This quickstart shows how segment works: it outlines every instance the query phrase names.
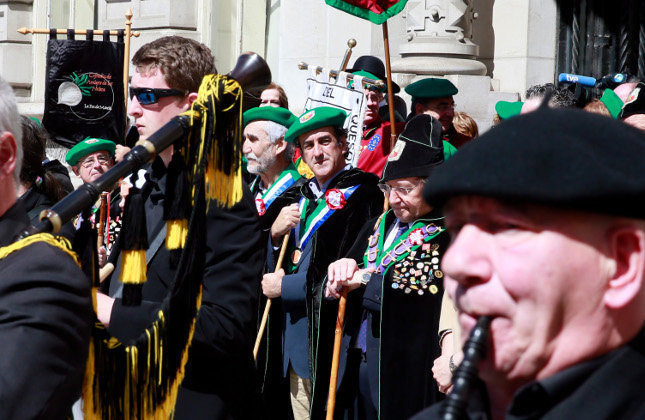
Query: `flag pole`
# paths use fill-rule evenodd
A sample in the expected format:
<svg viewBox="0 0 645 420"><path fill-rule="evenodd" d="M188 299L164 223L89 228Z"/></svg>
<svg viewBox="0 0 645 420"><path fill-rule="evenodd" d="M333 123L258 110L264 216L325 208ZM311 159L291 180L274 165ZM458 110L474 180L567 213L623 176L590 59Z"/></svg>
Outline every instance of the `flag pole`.
<svg viewBox="0 0 645 420"><path fill-rule="evenodd" d="M384 44L387 84L388 104L390 123L390 129L391 133L390 140L390 150L393 149L397 136L395 123L394 102L394 96L393 92L390 59L388 27L387 19L382 25L382 29Z"/></svg>
<svg viewBox="0 0 645 420"><path fill-rule="evenodd" d="M124 59L123 76L124 98L125 104L124 108L126 113L125 123L124 138L124 145L127 136L128 128L127 110L128 104L129 63L130 49L130 39L133 34L131 30L132 21L133 13L131 9L128 9L125 14L126 20L125 24L124 41Z"/></svg>

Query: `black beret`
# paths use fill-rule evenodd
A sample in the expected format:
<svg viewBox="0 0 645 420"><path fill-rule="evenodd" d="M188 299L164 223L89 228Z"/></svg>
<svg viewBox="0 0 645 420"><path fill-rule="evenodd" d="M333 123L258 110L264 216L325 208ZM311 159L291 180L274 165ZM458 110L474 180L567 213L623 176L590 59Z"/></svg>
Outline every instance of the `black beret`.
<svg viewBox="0 0 645 420"><path fill-rule="evenodd" d="M410 177L427 177L435 167L444 161L444 151L441 125L438 120L426 114L419 114L411 119L406 125L403 131L399 136L387 160L381 182Z"/></svg>
<svg viewBox="0 0 645 420"><path fill-rule="evenodd" d="M474 141L467 144L457 154L434 171L424 188L424 197L431 205L441 205L449 198L462 195L473 195L541 204L590 212L645 219L645 172L642 167L645 154L645 135L640 131L617 120L574 109L551 109L543 107L537 111L506 120Z"/></svg>

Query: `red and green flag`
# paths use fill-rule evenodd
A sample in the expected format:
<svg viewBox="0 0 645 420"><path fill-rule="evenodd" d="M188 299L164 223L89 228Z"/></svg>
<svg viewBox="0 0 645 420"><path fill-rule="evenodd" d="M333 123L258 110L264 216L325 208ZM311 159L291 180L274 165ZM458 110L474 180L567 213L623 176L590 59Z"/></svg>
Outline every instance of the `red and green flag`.
<svg viewBox="0 0 645 420"><path fill-rule="evenodd" d="M376 24L381 24L402 11L408 0L325 0L326 4L356 16L360 18L368 20Z"/></svg>

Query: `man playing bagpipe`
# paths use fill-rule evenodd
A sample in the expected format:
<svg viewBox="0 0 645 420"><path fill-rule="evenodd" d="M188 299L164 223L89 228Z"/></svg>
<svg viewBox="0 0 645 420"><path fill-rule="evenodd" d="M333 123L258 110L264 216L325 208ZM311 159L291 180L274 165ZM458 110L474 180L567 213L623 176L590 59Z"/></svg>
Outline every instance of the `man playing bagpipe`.
<svg viewBox="0 0 645 420"><path fill-rule="evenodd" d="M443 274L439 265L449 240L444 228L442 215L422 200L422 186L444 160L441 123L428 115L418 115L409 121L390 154L379 186L387 195L391 209L377 219L366 221L349 255L329 265L325 296L339 299L342 286L349 289L341 354L336 412L337 418L374 419L394 419L407 418L429 403L437 401L439 395L431 370L434 359L440 354L438 329L443 291Z"/></svg>
<svg viewBox="0 0 645 420"><path fill-rule="evenodd" d="M346 134L342 127L347 115L343 110L327 107L318 107L304 113L294 122L285 136L286 141L296 141L304 160L316 175L302 186L299 203L283 208L271 230L273 244L278 247L284 235L291 231L290 242L286 255L287 269L264 275L262 285L264 294L271 299L281 298L283 313L283 375L290 378L291 400L295 418L320 418L324 413L332 353L333 335L337 309L336 302L326 301L321 305L324 278L329 264L347 253L364 221L378 214L382 208L382 194L378 191L376 176L345 165L347 151Z"/></svg>
<svg viewBox="0 0 645 420"><path fill-rule="evenodd" d="M641 167L645 146L643 133L616 120L575 109L551 109L544 103L537 111L509 119L468 146L435 171L423 190L424 199L443 210L451 242L442 262L447 293L453 298L465 341L464 359L453 375L454 389L443 402L419 413L414 419L454 418L473 419L644 419L645 407L641 386L645 377L645 227L644 216L645 178Z"/></svg>
<svg viewBox="0 0 645 420"><path fill-rule="evenodd" d="M0 370L3 378L0 384L0 419L56 418L71 416L71 406L80 395L83 373L88 351L91 322L91 284L79 267L79 262L68 241L48 234L33 235L16 242L12 242L29 221L23 206L17 199L17 188L22 158L22 132L14 96L8 83L0 78L0 197L0 302Z"/></svg>
<svg viewBox="0 0 645 420"><path fill-rule="evenodd" d="M216 200L207 201L206 225L199 230L205 233L204 243L197 248L198 257L203 258L203 267L194 276L203 276L201 288L201 305L194 326L194 336L187 354L188 360L174 410L174 418L244 419L257 417L257 384L251 350L255 333L259 292L258 281L262 272L264 249L261 243L257 212L248 187L244 187L242 195L231 208L226 209ZM119 239L119 257L106 294L98 294L98 317L111 334L123 342L135 339L154 323L153 333L165 320L159 318L159 310L173 284L178 264L182 266L184 258L196 258L182 253L178 263L176 251L170 246L176 227L180 232L186 228L173 223L168 213L179 212L191 203L180 200L190 187L177 192L183 159L171 146L162 152L145 171L145 180L135 179L126 199L123 229ZM142 142L146 142L155 132L179 114L189 110L201 94L200 85L205 76L216 72L213 56L206 46L190 39L172 36L158 39L141 47L133 57L135 69L130 88L131 103L128 112L134 119ZM128 222L141 229L149 244L142 263L147 271L142 285L130 282L138 267L129 257L137 248L128 248ZM133 206L136 200L142 201L146 218L140 219L129 217L129 206ZM131 297L128 291L138 286L140 305L133 305L129 300L137 300L136 292ZM219 187L208 184L210 166L206 171L206 194ZM199 150L189 154L189 158L207 152ZM168 341L178 339L161 335L159 339ZM241 175L235 182L241 184Z"/></svg>

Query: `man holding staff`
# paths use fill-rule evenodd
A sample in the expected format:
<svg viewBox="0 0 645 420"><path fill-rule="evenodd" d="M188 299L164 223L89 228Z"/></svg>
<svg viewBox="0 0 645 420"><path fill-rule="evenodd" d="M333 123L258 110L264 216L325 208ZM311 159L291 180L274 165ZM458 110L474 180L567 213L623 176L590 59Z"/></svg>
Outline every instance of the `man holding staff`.
<svg viewBox="0 0 645 420"><path fill-rule="evenodd" d="M336 108L318 107L303 113L284 136L287 141L295 141L301 151L304 160L314 173L314 177L301 187L302 195L298 202L283 208L270 230L274 246L279 246L284 235L291 232L286 258L286 269L264 275L262 286L265 295L271 299L281 298L283 313L283 375L290 378L292 407L296 419L319 418L324 414L329 377L334 328L337 310L336 302L322 301L323 283L329 263L345 255L349 250L363 221L379 214L382 208L382 196L377 187L377 178L358 169L345 166L345 156L347 152L346 134L343 128L347 113Z"/></svg>
<svg viewBox="0 0 645 420"><path fill-rule="evenodd" d="M339 298L341 288L345 287L349 290L340 365L336 417L363 419L391 419L406 418L438 399L438 391L430 371L433 361L439 354L439 339L437 335L443 290L443 273L438 266L448 243L441 214L422 199L423 186L433 172L444 160L440 122L427 115L418 115L411 120L399 137L385 167L380 186L387 196L391 209L382 216L366 222L348 256L329 265L325 297Z"/></svg>

